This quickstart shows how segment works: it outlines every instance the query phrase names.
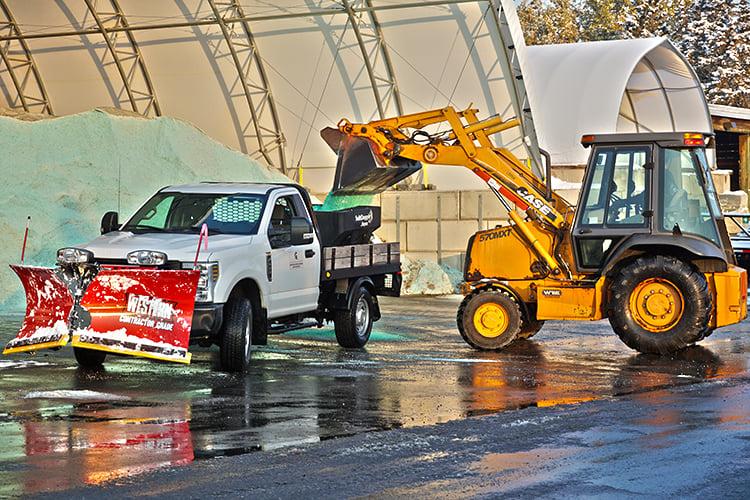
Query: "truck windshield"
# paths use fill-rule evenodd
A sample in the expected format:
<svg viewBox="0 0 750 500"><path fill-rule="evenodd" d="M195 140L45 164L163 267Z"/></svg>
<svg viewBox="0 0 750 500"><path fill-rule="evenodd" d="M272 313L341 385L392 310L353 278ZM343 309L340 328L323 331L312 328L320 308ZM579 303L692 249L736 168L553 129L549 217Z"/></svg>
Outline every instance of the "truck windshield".
<svg viewBox="0 0 750 500"><path fill-rule="evenodd" d="M156 194L138 210L122 229L123 231L138 232L199 232L203 224L207 225L210 233L251 235L257 233L266 200L265 195L247 194L213 194L191 193L162 192Z"/></svg>
<svg viewBox="0 0 750 500"><path fill-rule="evenodd" d="M661 175L662 230L673 231L676 227L680 232L701 236L720 245L715 219L721 215L712 181L703 150L693 150L687 149L663 149Z"/></svg>

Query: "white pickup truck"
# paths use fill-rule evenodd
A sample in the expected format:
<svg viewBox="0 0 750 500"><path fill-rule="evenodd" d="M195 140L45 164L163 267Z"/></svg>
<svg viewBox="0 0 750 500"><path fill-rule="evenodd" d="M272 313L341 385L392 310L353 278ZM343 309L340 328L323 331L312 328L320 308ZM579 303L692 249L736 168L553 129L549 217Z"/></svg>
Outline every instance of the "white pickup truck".
<svg viewBox="0 0 750 500"><path fill-rule="evenodd" d="M219 345L222 370L233 371L245 370L250 360L251 344L266 344L267 335L334 322L337 342L345 348L360 348L368 342L373 322L380 318L377 295L399 296L401 285L399 243L370 243L372 233L379 225L379 207L359 207L333 212L314 212L307 191L294 184L220 183L199 183L166 187L155 194L124 224L119 224L117 212L109 212L102 218L101 235L82 247L93 253L94 262L104 265L154 267L161 269L193 269L199 231L205 223L208 229L208 249L200 254L198 266L201 273L196 298L190 342L206 346ZM101 364L105 353L77 349L77 358L84 364Z"/></svg>

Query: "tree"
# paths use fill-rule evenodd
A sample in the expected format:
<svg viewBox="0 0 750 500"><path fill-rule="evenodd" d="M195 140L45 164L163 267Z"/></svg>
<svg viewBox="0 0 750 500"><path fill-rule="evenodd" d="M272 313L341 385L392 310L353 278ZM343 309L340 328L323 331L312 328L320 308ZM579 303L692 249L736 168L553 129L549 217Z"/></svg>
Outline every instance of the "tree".
<svg viewBox="0 0 750 500"><path fill-rule="evenodd" d="M610 40L623 38L623 27L625 20L625 0L584 0L578 3L577 9L578 19L581 39L585 41Z"/></svg>
<svg viewBox="0 0 750 500"><path fill-rule="evenodd" d="M642 38L664 36L670 37L680 32L684 27L688 11L695 2L691 0L626 0L623 7L624 13L623 28L626 35L631 38ZM721 1L715 3L724 3Z"/></svg>
<svg viewBox="0 0 750 500"><path fill-rule="evenodd" d="M576 10L571 0L523 0L518 7L518 16L523 28L525 41L529 45L538 45L562 43L573 43L579 40L579 33Z"/></svg>

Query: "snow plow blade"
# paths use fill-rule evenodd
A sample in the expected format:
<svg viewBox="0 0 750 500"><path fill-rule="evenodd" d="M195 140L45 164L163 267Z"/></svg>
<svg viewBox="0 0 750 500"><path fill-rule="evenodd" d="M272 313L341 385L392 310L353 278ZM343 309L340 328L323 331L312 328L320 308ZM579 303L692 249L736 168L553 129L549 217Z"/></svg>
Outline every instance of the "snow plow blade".
<svg viewBox="0 0 750 500"><path fill-rule="evenodd" d="M11 269L17 274L23 285L26 298L26 314L20 330L15 338L9 342L3 350L3 354L31 351L64 346L68 342L69 336L68 319L74 303L73 298L67 286L59 277L56 269L27 266L20 266L10 265Z"/></svg>
<svg viewBox="0 0 750 500"><path fill-rule="evenodd" d="M72 346L174 362L189 363L191 357L188 348L199 271L188 270L105 269L100 271L87 289L80 302L80 307L90 315L90 322L72 330Z"/></svg>
<svg viewBox="0 0 750 500"><path fill-rule="evenodd" d="M23 266L11 266L23 283L27 301L26 316L18 335L4 348L4 354L65 346L70 341L71 346L174 362L189 363L191 358L188 348L199 270L162 270L131 268L100 268L94 265L86 265L79 268L46 268Z"/></svg>
<svg viewBox="0 0 750 500"><path fill-rule="evenodd" d="M417 172L421 169L422 163L397 156L388 160L375 153L372 146L368 140L349 136L336 129L328 127L321 131L321 136L329 146L338 156L332 194L337 195L372 195L380 193Z"/></svg>

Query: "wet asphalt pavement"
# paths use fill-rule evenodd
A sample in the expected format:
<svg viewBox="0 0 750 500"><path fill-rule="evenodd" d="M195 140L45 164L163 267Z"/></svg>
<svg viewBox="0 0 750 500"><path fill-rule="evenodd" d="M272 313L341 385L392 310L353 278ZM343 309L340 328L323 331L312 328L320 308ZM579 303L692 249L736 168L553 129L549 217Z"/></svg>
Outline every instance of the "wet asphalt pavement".
<svg viewBox="0 0 750 500"><path fill-rule="evenodd" d="M454 328L459 297L382 300L383 315L365 351L340 350L330 329L299 331L269 338L269 345L254 351L252 371L242 376L216 372L216 350L195 349L190 367L126 358L108 358L104 372L78 370L70 351L8 356L0 360L0 496L48 493L198 496L212 494L283 497L294 496L420 495L433 496L493 495L497 493L575 495L705 494L745 497L750 489L750 339L748 322L721 330L700 344L670 359L635 354L616 338L606 323L548 323L532 341L523 341L500 353L480 353L468 348ZM0 320L0 341L8 341L21 318Z"/></svg>

